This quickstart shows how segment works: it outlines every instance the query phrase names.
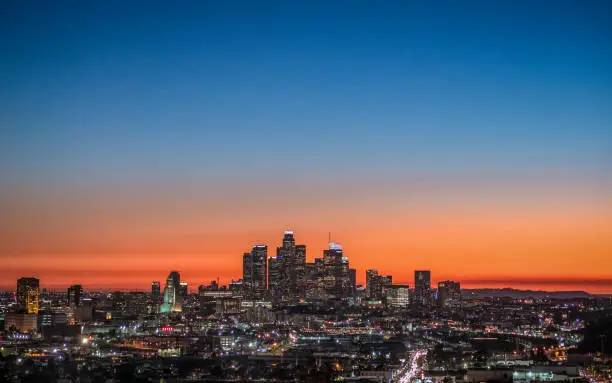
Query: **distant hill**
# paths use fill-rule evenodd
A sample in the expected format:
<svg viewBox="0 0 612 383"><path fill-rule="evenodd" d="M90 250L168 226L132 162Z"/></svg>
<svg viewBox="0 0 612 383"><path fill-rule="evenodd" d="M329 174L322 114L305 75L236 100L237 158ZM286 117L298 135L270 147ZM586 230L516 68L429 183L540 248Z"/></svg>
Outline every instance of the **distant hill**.
<svg viewBox="0 0 612 383"><path fill-rule="evenodd" d="M483 289L462 289L463 296L492 297L530 298L557 298L561 299L584 298L592 298L595 296L583 291L546 291L536 290L538 291L530 290L521 290L509 288L498 289L487 288Z"/></svg>

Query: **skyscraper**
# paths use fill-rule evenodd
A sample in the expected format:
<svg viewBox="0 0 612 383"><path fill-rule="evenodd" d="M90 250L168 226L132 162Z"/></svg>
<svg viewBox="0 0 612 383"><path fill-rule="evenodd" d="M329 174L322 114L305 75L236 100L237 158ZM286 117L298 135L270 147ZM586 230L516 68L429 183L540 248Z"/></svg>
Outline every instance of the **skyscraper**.
<svg viewBox="0 0 612 383"><path fill-rule="evenodd" d="M277 256L269 258L268 263L268 289L271 296L277 298L282 296L284 276L283 271L283 259Z"/></svg>
<svg viewBox="0 0 612 383"><path fill-rule="evenodd" d="M16 294L17 302L19 309L23 310L29 314L38 314L39 308L39 279L25 277L18 279L17 284L17 290Z"/></svg>
<svg viewBox="0 0 612 383"><path fill-rule="evenodd" d="M243 275L244 291L246 299L261 299L265 296L267 288L267 245L255 245L252 249L250 253L244 253L243 258Z"/></svg>
<svg viewBox="0 0 612 383"><path fill-rule="evenodd" d="M285 248L290 248L295 247L294 231L288 230L284 232L284 235L282 243L282 247Z"/></svg>
<svg viewBox="0 0 612 383"><path fill-rule="evenodd" d="M378 276L378 270L374 269L369 269L367 270L366 271L366 293L369 298L372 298L372 289L374 282L376 276Z"/></svg>
<svg viewBox="0 0 612 383"><path fill-rule="evenodd" d="M375 300L381 300L384 298L384 294L387 288L392 285L392 275L386 275L378 274L378 270L367 270L366 273L367 288L368 298Z"/></svg>
<svg viewBox="0 0 612 383"><path fill-rule="evenodd" d="M167 279L166 284L164 290L164 300L159 311L164 312L168 312L181 311L181 306L177 304L177 296L180 286L180 275L178 271L171 271Z"/></svg>
<svg viewBox="0 0 612 383"><path fill-rule="evenodd" d="M277 254L276 258L282 263L282 273L283 277L281 284L282 296L289 298L295 298L299 296L305 281L306 259L306 245L295 245L294 231L284 231L282 246L277 248Z"/></svg>
<svg viewBox="0 0 612 383"><path fill-rule="evenodd" d="M431 272L428 270L415 270L414 285L415 299L414 303L416 307L429 307L431 302L430 303L431 295L431 284L430 286Z"/></svg>
<svg viewBox="0 0 612 383"><path fill-rule="evenodd" d="M81 305L82 301L83 287L79 284L78 284L70 286L67 290L67 296L68 304L73 307L77 307Z"/></svg>
<svg viewBox="0 0 612 383"><path fill-rule="evenodd" d="M181 307L182 307L187 297L188 293L188 283L186 282L179 282L179 287L177 291L177 303L181 305Z"/></svg>
<svg viewBox="0 0 612 383"><path fill-rule="evenodd" d="M348 297L351 293L350 268L348 258L343 255L343 248L339 243L329 242L329 249L324 250L323 262L325 271L325 284L327 294L340 298Z"/></svg>
<svg viewBox="0 0 612 383"><path fill-rule="evenodd" d="M296 297L303 297L305 293L306 271L306 245L295 245L295 257L294 262L292 266L294 269L293 277L295 281L295 286L293 290Z"/></svg>
<svg viewBox="0 0 612 383"><path fill-rule="evenodd" d="M153 303L154 304L160 304L161 302L161 285L159 281L153 281L151 287L151 295Z"/></svg>
<svg viewBox="0 0 612 383"><path fill-rule="evenodd" d="M441 308L457 308L461 307L461 296L460 283L453 281L443 281L438 283L438 303Z"/></svg>

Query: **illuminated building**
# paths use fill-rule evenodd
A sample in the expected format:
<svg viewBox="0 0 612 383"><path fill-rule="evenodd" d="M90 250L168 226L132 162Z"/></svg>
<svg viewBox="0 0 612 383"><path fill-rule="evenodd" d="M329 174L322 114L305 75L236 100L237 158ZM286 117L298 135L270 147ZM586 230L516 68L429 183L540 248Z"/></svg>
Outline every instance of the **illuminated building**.
<svg viewBox="0 0 612 383"><path fill-rule="evenodd" d="M39 310L39 279L26 277L18 279L17 284L17 289L16 293L17 297L17 303L20 309L24 310L27 314L37 314Z"/></svg>
<svg viewBox="0 0 612 383"><path fill-rule="evenodd" d="M151 294L152 300L154 304L160 304L161 302L161 285L159 281L153 281L151 287Z"/></svg>
<svg viewBox="0 0 612 383"><path fill-rule="evenodd" d="M415 306L420 307L429 307L431 298L431 284L430 286L431 272L428 270L416 270L414 278L414 302Z"/></svg>
<svg viewBox="0 0 612 383"><path fill-rule="evenodd" d="M216 299L215 304L215 312L218 314L236 314L240 313L241 309L241 300L237 297L221 297Z"/></svg>
<svg viewBox="0 0 612 383"><path fill-rule="evenodd" d="M268 263L268 287L271 297L278 297L282 296L284 276L283 272L284 270L284 266L283 259L278 256L269 258Z"/></svg>
<svg viewBox="0 0 612 383"><path fill-rule="evenodd" d="M179 282L179 287L177 291L177 304L183 306L184 303L188 295L188 283L186 282Z"/></svg>
<svg viewBox="0 0 612 383"><path fill-rule="evenodd" d="M127 305L124 292L117 291L112 294L112 310L113 314L115 317L119 317L124 314L125 314L127 306Z"/></svg>
<svg viewBox="0 0 612 383"><path fill-rule="evenodd" d="M374 279L378 276L378 270L372 269L368 269L370 270L366 270L366 293L368 297L372 297L372 287L374 283Z"/></svg>
<svg viewBox="0 0 612 383"><path fill-rule="evenodd" d="M4 329L7 331L12 331L14 330L22 333L33 332L37 331L38 320L37 315L33 313L6 313L4 319Z"/></svg>
<svg viewBox="0 0 612 383"><path fill-rule="evenodd" d="M126 304L125 313L130 316L134 316L152 313L153 309L150 304L149 295L144 292L130 292L124 294L123 298Z"/></svg>
<svg viewBox="0 0 612 383"><path fill-rule="evenodd" d="M324 285L327 294L339 298L349 297L352 292L350 275L349 271L350 269L348 258L344 257L342 247L339 243L329 242L329 249L324 250L323 262L324 270Z"/></svg>
<svg viewBox="0 0 612 383"><path fill-rule="evenodd" d="M250 253L244 253L243 258L243 285L245 297L248 299L260 299L264 297L267 289L267 245L255 245Z"/></svg>
<svg viewBox="0 0 612 383"><path fill-rule="evenodd" d="M163 303L160 308L160 312L168 312L181 311L181 306L177 302L177 295L179 291L180 287L180 274L176 271L172 271L168 276L164 290L164 294Z"/></svg>
<svg viewBox="0 0 612 383"><path fill-rule="evenodd" d="M69 306L76 307L77 307L81 306L82 302L83 289L81 285L78 284L70 286L67 290L67 299Z"/></svg>
<svg viewBox="0 0 612 383"><path fill-rule="evenodd" d="M283 296L289 298L295 298L299 296L305 281L306 263L306 245L295 245L294 231L285 231L281 247L277 247L277 260L281 262L282 266L282 273L281 288Z"/></svg>
<svg viewBox="0 0 612 383"><path fill-rule="evenodd" d="M386 288L385 296L386 298L386 303L388 307L396 309L404 309L408 307L410 302L410 291L408 285L391 285Z"/></svg>
<svg viewBox="0 0 612 383"><path fill-rule="evenodd" d="M461 296L460 283L455 281L443 281L438 283L438 303L441 308L457 308L461 307Z"/></svg>
<svg viewBox="0 0 612 383"><path fill-rule="evenodd" d="M304 295L305 291L306 273L306 245L296 245L295 250L294 261L292 265L291 265L293 272L289 274L291 279L292 286L292 290L295 297L299 297Z"/></svg>
<svg viewBox="0 0 612 383"><path fill-rule="evenodd" d="M379 275L377 270L366 270L366 280L367 284L366 286L368 293L369 298L373 300L382 300L384 296L384 293L387 287L392 285L392 276L388 275Z"/></svg>
<svg viewBox="0 0 612 383"><path fill-rule="evenodd" d="M244 288L242 279L236 281L234 280L230 281L230 282L228 285L229 290L233 292L243 292Z"/></svg>

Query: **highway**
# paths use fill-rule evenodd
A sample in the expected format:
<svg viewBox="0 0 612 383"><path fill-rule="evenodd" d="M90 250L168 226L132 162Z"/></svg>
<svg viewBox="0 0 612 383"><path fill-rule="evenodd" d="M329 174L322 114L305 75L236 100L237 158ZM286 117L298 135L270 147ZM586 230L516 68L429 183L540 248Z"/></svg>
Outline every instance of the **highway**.
<svg viewBox="0 0 612 383"><path fill-rule="evenodd" d="M420 375L422 369L419 364L423 364L421 360L425 358L427 354L427 350L417 350L413 352L412 351L410 359L406 361L398 371L392 380L392 382L397 383L409 383L411 382Z"/></svg>

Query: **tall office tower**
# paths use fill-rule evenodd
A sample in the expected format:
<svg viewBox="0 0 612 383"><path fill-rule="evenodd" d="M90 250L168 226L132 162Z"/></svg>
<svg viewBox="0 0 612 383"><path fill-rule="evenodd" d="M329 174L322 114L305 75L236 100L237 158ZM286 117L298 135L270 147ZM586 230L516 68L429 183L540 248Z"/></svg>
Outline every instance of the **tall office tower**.
<svg viewBox="0 0 612 383"><path fill-rule="evenodd" d="M326 285L325 276L325 264L323 258L315 258L313 263L310 267L311 273L309 276L309 280L311 283L310 297L314 297L319 298L325 294L325 283Z"/></svg>
<svg viewBox="0 0 612 383"><path fill-rule="evenodd" d="M78 284L70 286L67 290L67 299L69 306L76 307L81 306L82 300L83 289L81 285L79 284Z"/></svg>
<svg viewBox="0 0 612 383"><path fill-rule="evenodd" d="M324 250L323 260L325 277L325 285L326 293L337 298L342 298L347 297L351 294L350 286L349 263L347 258L343 256L343 250L341 245L330 241L328 250Z"/></svg>
<svg viewBox="0 0 612 383"><path fill-rule="evenodd" d="M368 269L370 270L366 270L366 295L370 298L372 298L372 288L376 278L378 275L378 270L372 269Z"/></svg>
<svg viewBox="0 0 612 383"><path fill-rule="evenodd" d="M317 266L315 262L308 262L305 265L304 280L303 297L313 298L317 295L318 281Z"/></svg>
<svg viewBox="0 0 612 383"><path fill-rule="evenodd" d="M272 297L278 298L282 296L284 276L283 273L283 260L277 256L269 258L268 263L268 289Z"/></svg>
<svg viewBox="0 0 612 383"><path fill-rule="evenodd" d="M16 294L17 302L19 309L23 310L29 314L38 314L39 308L39 279L25 277L18 279L17 284L17 290Z"/></svg>
<svg viewBox="0 0 612 383"><path fill-rule="evenodd" d="M290 248L295 247L294 231L288 230L284 232L284 235L282 243L282 247L285 248Z"/></svg>
<svg viewBox="0 0 612 383"><path fill-rule="evenodd" d="M386 303L389 308L396 309L406 309L409 305L409 285L391 285L387 287L385 294Z"/></svg>
<svg viewBox="0 0 612 383"><path fill-rule="evenodd" d="M306 245L295 245L295 261L293 265L294 269L295 287L295 297L302 297L305 295L306 273Z"/></svg>
<svg viewBox="0 0 612 383"><path fill-rule="evenodd" d="M429 270L416 270L414 280L414 296L415 300L414 302L415 306L420 307L430 307L431 289L430 281L431 273Z"/></svg>
<svg viewBox="0 0 612 383"><path fill-rule="evenodd" d="M178 303L182 306L186 299L188 295L188 283L186 282L179 282L179 287L177 291L177 303Z"/></svg>
<svg viewBox="0 0 612 383"><path fill-rule="evenodd" d="M369 298L375 300L383 300L387 288L392 285L392 275L379 275L372 273L370 275L368 288L369 292Z"/></svg>
<svg viewBox="0 0 612 383"><path fill-rule="evenodd" d="M160 304L161 302L161 285L159 281L153 281L151 285L151 296L153 304Z"/></svg>
<svg viewBox="0 0 612 383"><path fill-rule="evenodd" d="M381 292L381 296L385 296L384 295L388 287L392 286L392 276L390 275L380 275L379 278L380 278Z"/></svg>
<svg viewBox="0 0 612 383"><path fill-rule="evenodd" d="M438 303L441 308L461 308L461 296L460 283L455 281L443 281L438 283Z"/></svg>
<svg viewBox="0 0 612 383"><path fill-rule="evenodd" d="M277 247L277 259L280 259L282 263L282 269L283 279L281 284L282 296L292 299L300 296L300 286L302 286L305 280L306 256L306 249L305 245L295 245L295 240L293 231L285 231L281 247Z"/></svg>
<svg viewBox="0 0 612 383"><path fill-rule="evenodd" d="M177 295L180 288L180 274L176 271L172 271L168 276L164 290L164 296L163 303L160 309L161 312L168 312L181 311L180 305L177 305Z"/></svg>
<svg viewBox="0 0 612 383"><path fill-rule="evenodd" d="M255 245L250 253L244 253L243 258L243 278L245 297L252 300L257 299L261 299L265 296L267 288L267 245Z"/></svg>

